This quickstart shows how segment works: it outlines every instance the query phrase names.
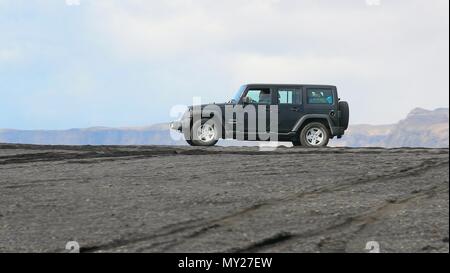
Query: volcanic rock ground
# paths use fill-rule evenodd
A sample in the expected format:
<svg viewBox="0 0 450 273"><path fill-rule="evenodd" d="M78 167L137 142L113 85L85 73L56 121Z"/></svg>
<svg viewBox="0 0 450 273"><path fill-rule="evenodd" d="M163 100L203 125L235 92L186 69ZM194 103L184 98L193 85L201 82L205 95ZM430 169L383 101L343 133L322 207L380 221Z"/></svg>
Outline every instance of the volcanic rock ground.
<svg viewBox="0 0 450 273"><path fill-rule="evenodd" d="M263 152L251 147L243 148L226 147L206 148L144 146L140 147L0 145L0 252L64 252L66 243L74 240L81 244L81 252L364 252L367 241L378 241L382 252L449 252L449 149L364 149L332 148L320 149L286 148Z"/></svg>

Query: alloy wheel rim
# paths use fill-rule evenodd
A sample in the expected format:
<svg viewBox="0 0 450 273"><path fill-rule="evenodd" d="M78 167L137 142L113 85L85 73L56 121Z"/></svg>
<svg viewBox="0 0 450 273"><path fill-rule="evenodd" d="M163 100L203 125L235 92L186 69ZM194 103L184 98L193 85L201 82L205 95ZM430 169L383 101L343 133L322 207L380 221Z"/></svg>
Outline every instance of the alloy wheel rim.
<svg viewBox="0 0 450 273"><path fill-rule="evenodd" d="M313 146L320 146L323 142L325 138L325 135L322 129L320 128L312 127L314 128L310 128L306 133L306 139L309 144Z"/></svg>
<svg viewBox="0 0 450 273"><path fill-rule="evenodd" d="M204 124L197 129L197 136L200 141L205 142L209 142L215 139L216 135L216 133L214 128L215 127L209 124Z"/></svg>

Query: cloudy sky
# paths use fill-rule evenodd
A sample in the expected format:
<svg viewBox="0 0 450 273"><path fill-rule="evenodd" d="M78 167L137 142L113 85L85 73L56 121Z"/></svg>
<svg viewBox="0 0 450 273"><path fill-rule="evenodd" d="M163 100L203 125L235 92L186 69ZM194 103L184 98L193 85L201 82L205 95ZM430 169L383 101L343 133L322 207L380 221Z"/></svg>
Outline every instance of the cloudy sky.
<svg viewBox="0 0 450 273"><path fill-rule="evenodd" d="M416 106L426 108L449 107L449 0L439 0L203 0L0 0L0 128L33 129L59 129L96 126L141 126L170 120L169 112L173 105L192 103L192 97L200 96L204 102L220 102L228 100L241 84L258 82L271 83L317 83L338 85L340 96L351 104L352 122L377 124L397 122Z"/></svg>

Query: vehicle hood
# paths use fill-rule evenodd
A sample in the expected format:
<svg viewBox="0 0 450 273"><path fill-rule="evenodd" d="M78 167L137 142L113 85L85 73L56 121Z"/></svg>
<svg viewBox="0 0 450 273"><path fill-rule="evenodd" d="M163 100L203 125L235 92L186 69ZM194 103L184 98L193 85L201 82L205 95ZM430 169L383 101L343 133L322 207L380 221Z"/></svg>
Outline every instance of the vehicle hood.
<svg viewBox="0 0 450 273"><path fill-rule="evenodd" d="M235 105L231 103L211 103L209 104L204 104L196 106L195 107L198 107L199 109L203 109L208 106L213 105L215 105L222 108L223 107L225 107L227 105ZM194 106L190 106L189 105L189 110L193 110L194 109Z"/></svg>

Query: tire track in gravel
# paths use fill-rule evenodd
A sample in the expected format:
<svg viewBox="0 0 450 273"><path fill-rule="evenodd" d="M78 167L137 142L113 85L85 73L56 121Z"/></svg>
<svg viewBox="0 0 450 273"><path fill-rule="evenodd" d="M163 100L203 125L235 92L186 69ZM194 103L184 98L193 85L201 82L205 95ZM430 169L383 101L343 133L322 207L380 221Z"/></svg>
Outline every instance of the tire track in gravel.
<svg viewBox="0 0 450 273"><path fill-rule="evenodd" d="M69 178L59 178L57 179L56 179L34 180L29 182L22 183L18 183L11 185L1 185L0 183L0 188L9 189L14 189L32 187L38 187L44 185L56 184L57 183L71 181L78 181L83 180L85 179Z"/></svg>
<svg viewBox="0 0 450 273"><path fill-rule="evenodd" d="M386 180L402 178L419 174L444 165L448 165L448 161L441 158L430 158L420 164L403 168L398 170L379 175L374 175L367 178L356 178L347 183L330 187L325 187L315 190L287 196L283 198L266 200L235 212L216 219L195 219L169 225L161 228L153 234L147 235L133 236L133 238L117 239L103 244L87 246L81 249L82 252L93 252L113 250L122 247L134 245L157 239L163 239L172 236L176 237L163 242L158 242L139 248L142 250L149 250L155 246L165 245L164 251L170 250L171 248L184 242L204 235L211 230L225 226L239 220L243 217L249 217L252 213L290 201L294 201L300 198L315 196L325 193L340 191L345 190L351 187L373 182L381 179ZM293 234L281 231L268 238L264 238L246 247L228 250L232 252L242 252L253 251L261 249L297 238L303 238L332 233L340 229L345 229L356 225L364 228L366 221L374 217L383 210L403 203L418 196L423 196L422 191L409 197L393 202L388 202L380 208L376 209L376 213L371 213L349 217L343 221L329 227L301 234Z"/></svg>
<svg viewBox="0 0 450 273"><path fill-rule="evenodd" d="M344 190L355 185L355 183L350 182L350 183L333 187L326 187L321 189L303 193L299 195L290 196L286 198L270 200L255 205L235 215L222 218L217 221L223 224L240 217L247 217L248 214L264 208L277 206L279 204L283 204L289 201L295 201L296 199L319 194ZM357 184L360 185L376 181L380 179L395 179L415 175L418 173L427 171L433 168L439 167L443 165L448 165L448 161L440 162L434 162L431 164L427 161L415 166L404 168L392 173L369 178L365 180L358 179L354 180L360 183ZM254 251L255 249L264 247L268 245L276 244L299 237L298 236L287 232L282 231L268 238L264 238L260 241L254 243L242 249L232 249L225 252L239 252ZM350 217L343 222L325 229L327 233L338 228L343 227L352 226L357 221L361 221L361 219L364 215L354 217ZM406 199L393 202L391 201L386 202L386 207L396 205L396 203L403 203L403 201L407 201L415 196L420 196L421 193L416 193L412 197L404 198ZM205 232L196 232L197 236L203 235ZM315 233L320 234L325 231L319 230ZM205 231L209 231L209 229L205 229ZM170 246L174 246L177 244L173 244ZM169 251L169 248L164 249ZM310 237L315 235L313 233Z"/></svg>
<svg viewBox="0 0 450 273"><path fill-rule="evenodd" d="M47 151L58 150L59 152L49 152L31 153L8 156L0 156L0 165L18 164L22 164L38 162L49 162L69 160L84 160L97 159L98 161L91 162L87 161L86 163L96 163L113 160L117 158L129 159L135 157L147 158L151 157L172 156L186 155L191 156L214 155L247 155L260 156L273 154L282 155L290 154L307 155L334 154L370 154L395 153L399 149L367 148L360 149L354 148L287 148L280 148L275 151L260 151L256 148L239 149L231 147L229 148L195 148L181 147L147 146L60 146L0 145L0 149L23 149L28 148L32 150ZM412 153L423 150L419 148L401 149L401 153ZM448 149L436 149L432 153L443 154L448 154ZM61 152L63 150L67 152Z"/></svg>
<svg viewBox="0 0 450 273"><path fill-rule="evenodd" d="M81 248L81 252L91 252L104 251L135 244L151 240L183 233L186 232L189 234L181 235L180 238L192 239L212 229L219 227L221 222L244 215L250 211L258 209L261 205L255 205L245 208L239 211L214 220L194 219L168 225L161 228L153 234L140 236L134 236L134 238L126 239L118 239L102 244L88 246Z"/></svg>
<svg viewBox="0 0 450 273"><path fill-rule="evenodd" d="M367 226L379 221L381 221L384 216L400 210L408 205L410 203L422 199L432 198L437 193L448 188L445 186L438 187L436 186L429 189L418 192L408 197L388 201L376 208L370 211L352 216L347 217L343 220L334 224L321 229L316 229L298 234L282 231L274 235L257 241L243 247L231 249L225 252L242 253L263 251L270 248L279 247L294 240L309 238L319 236L329 236L333 234L351 233L351 237L355 237L359 233L363 231ZM345 252L346 246L346 241L345 244L339 252ZM319 250L325 247L322 245L318 245ZM345 240L348 241L352 238Z"/></svg>
<svg viewBox="0 0 450 273"><path fill-rule="evenodd" d="M449 161L441 158L431 158L433 159L428 159L418 165L406 167L396 171L389 172L384 174L376 175L372 175L366 178L362 177L354 179L347 183L330 187L325 187L315 190L298 194L295 196L298 198L320 194L324 193L340 191L345 190L354 186L362 185L380 180L387 180L401 178L418 175L422 172L426 172L434 168L437 168L442 166L449 165Z"/></svg>

